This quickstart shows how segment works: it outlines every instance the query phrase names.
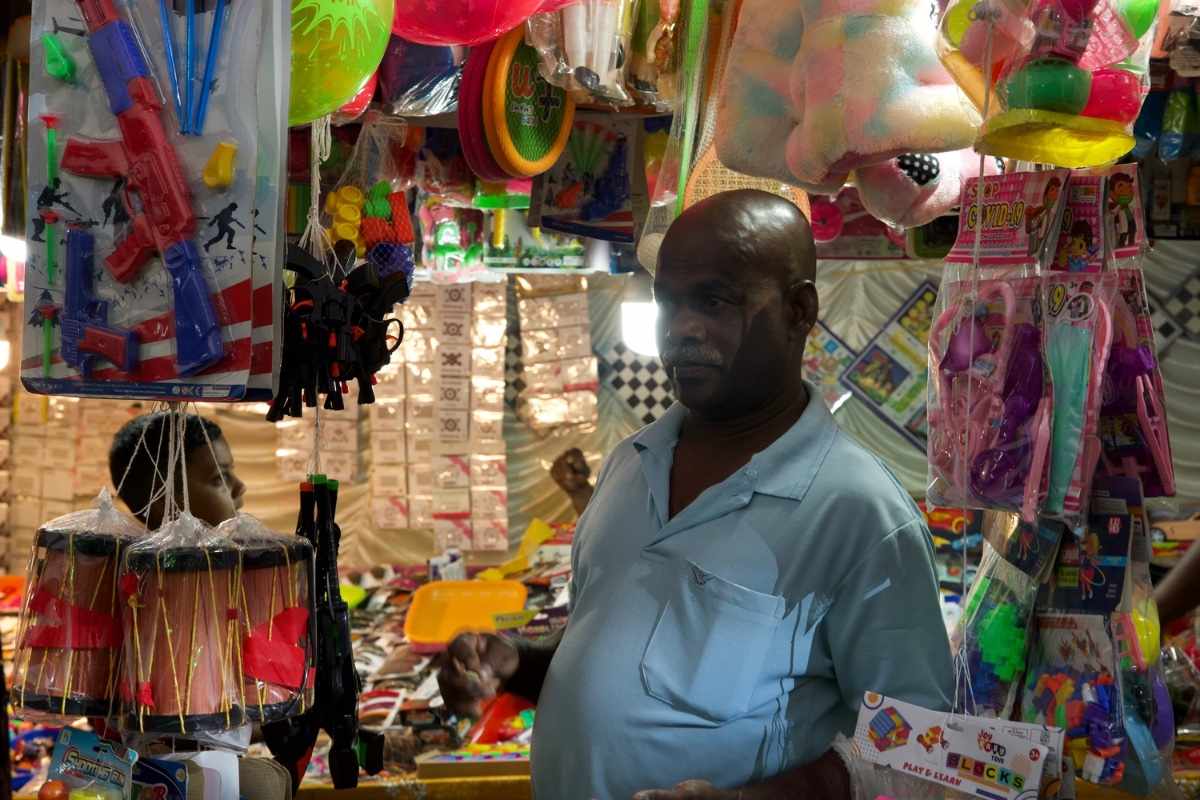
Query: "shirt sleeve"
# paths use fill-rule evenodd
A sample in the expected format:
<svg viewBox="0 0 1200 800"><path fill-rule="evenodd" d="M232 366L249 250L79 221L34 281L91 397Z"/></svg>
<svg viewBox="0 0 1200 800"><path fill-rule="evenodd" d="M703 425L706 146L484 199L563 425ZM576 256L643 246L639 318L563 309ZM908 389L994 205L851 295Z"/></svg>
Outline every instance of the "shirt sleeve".
<svg viewBox="0 0 1200 800"><path fill-rule="evenodd" d="M864 692L871 691L935 710L949 710L953 689L953 671L950 647L942 615L931 541L923 521L917 518L899 527L872 548L840 586L824 624L839 690L846 705L857 713Z"/></svg>

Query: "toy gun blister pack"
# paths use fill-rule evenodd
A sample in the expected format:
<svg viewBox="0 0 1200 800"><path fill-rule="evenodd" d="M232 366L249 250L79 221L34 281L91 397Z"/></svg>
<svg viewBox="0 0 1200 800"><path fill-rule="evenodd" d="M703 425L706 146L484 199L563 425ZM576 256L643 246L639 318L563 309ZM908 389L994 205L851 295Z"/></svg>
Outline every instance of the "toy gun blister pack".
<svg viewBox="0 0 1200 800"><path fill-rule="evenodd" d="M254 271L260 206L269 211L261 219L274 221L278 195L258 191L259 185L276 185L255 166L262 118L272 92L282 91L260 66L287 56L274 29L286 25L277 14L255 3L221 3L182 11L148 0L47 0L33 11L33 62L45 68L31 70L30 114L45 134L30 141L30 194L38 198L37 215L30 220L28 327L43 334L26 336L21 375L29 391L52 394L235 399L245 395L253 355L269 365L273 320L255 313L254 288L267 283ZM178 96L177 81L195 99L187 108L163 99ZM65 237L67 266L60 270L56 261ZM173 47L186 28L189 47ZM171 77L171 93L164 92L163 77Z"/></svg>
<svg viewBox="0 0 1200 800"><path fill-rule="evenodd" d="M111 0L80 0L79 7L90 32L89 45L122 136L118 141L69 140L63 154L62 169L69 173L96 178L125 179L123 202L133 228L104 262L112 274L122 284L134 280L153 255L160 254L171 277L175 301L176 357L180 376L193 375L218 360L223 354L220 329L208 286L204 279L200 254L194 240L198 227L190 193L174 149L167 139L161 116L162 106L148 67L129 24L120 19ZM136 210L129 193L139 194L142 211Z"/></svg>

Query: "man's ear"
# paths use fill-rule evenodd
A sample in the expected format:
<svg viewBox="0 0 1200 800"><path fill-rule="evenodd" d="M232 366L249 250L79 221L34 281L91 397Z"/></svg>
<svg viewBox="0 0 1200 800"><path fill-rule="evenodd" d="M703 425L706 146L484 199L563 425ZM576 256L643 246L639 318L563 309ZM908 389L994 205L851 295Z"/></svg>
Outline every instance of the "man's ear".
<svg viewBox="0 0 1200 800"><path fill-rule="evenodd" d="M810 280L802 280L791 284L787 290L786 303L790 330L801 337L806 337L816 323L819 315L819 298L814 282Z"/></svg>

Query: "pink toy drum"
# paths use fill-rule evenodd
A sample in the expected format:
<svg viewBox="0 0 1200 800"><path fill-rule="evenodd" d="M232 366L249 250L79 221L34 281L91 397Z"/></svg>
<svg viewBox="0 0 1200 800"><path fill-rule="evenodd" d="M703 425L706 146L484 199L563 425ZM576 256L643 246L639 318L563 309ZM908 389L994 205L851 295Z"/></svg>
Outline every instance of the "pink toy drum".
<svg viewBox="0 0 1200 800"><path fill-rule="evenodd" d="M229 541L214 546L170 546L157 549L135 549L128 552L118 591L126 601L122 694L127 703L126 728L142 733L177 734L231 729L244 723L235 597L240 593L239 550Z"/></svg>
<svg viewBox="0 0 1200 800"><path fill-rule="evenodd" d="M240 628L242 687L248 717L255 722L268 722L301 713L311 707L314 699L314 617L312 612L313 550L310 542L300 537L278 535L269 539L257 538L242 542L240 593L236 603Z"/></svg>
<svg viewBox="0 0 1200 800"><path fill-rule="evenodd" d="M44 527L38 532L29 569L26 594L15 655L12 695L15 705L29 711L68 716L108 716L113 709L119 673L121 638L117 576L120 559L130 539L116 534Z"/></svg>

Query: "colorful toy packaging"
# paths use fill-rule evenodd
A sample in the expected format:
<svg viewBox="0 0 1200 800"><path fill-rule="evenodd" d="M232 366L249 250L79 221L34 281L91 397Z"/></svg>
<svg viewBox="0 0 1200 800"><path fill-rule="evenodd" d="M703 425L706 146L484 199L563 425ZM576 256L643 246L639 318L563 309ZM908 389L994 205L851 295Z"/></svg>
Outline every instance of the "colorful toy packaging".
<svg viewBox="0 0 1200 800"><path fill-rule="evenodd" d="M254 315L254 291L273 282L274 240L262 223L277 216L281 151L276 123L263 161L259 141L263 119L279 115L287 82L263 77L286 72L286 15L267 6L239 2L201 13L160 15L159 5L148 0L118 5L109 0L54 0L39 5L34 16L34 63L45 64L51 41L57 58L75 68L31 71L30 121L40 134L31 138L29 186L38 213L31 220L22 380L30 391L45 393L238 399L247 391L255 342L266 348L260 371L270 374L272 320ZM83 36L60 30L54 20L82 19ZM256 249L256 229L263 231L262 249Z"/></svg>
<svg viewBox="0 0 1200 800"><path fill-rule="evenodd" d="M1056 241L1066 173L1058 171L997 176L967 182L961 207L959 240L947 258L948 278L938 296L942 308L929 337L930 371L929 428L930 498L933 504L1003 509L1019 512L1031 523L1044 497L1054 395L1045 370L1042 287L1037 272L1047 244Z"/></svg>
<svg viewBox="0 0 1200 800"><path fill-rule="evenodd" d="M1029 645L1028 633L1038 587L1033 578L1011 564L988 544L976 579L967 598L964 612L951 640L958 658L963 659L970 671L971 681L959 683L960 696L955 699L956 707L976 715L1009 719L1013 709Z"/></svg>
<svg viewBox="0 0 1200 800"><path fill-rule="evenodd" d="M1135 795L1148 795L1170 778L1170 755L1175 734L1171 703L1158 663L1159 629L1148 572L1149 543L1138 479L1122 477L1095 481L1087 526L1083 538L1063 545L1050 582L1039 599L1036 644L1027 669L1022 696L1022 716L1026 721L1053 725L1067 731L1066 751L1080 777L1089 782L1117 787Z"/></svg>
<svg viewBox="0 0 1200 800"><path fill-rule="evenodd" d="M991 14L976 15L974 2L962 0L950 4L942 18L939 50L943 63L980 110L987 111L978 145L982 151L1004 157L1075 168L1101 165L1128 153L1134 144L1132 128L1146 94L1149 53L1159 5L1153 0L1040 0L1030 3L1004 1L990 4Z"/></svg>
<svg viewBox="0 0 1200 800"><path fill-rule="evenodd" d="M69 789L71 796L93 800L123 800L130 797L133 784L132 774L139 757L137 752L112 742L101 740L96 734L72 728L63 728L56 742L48 775L49 781L59 781Z"/></svg>

